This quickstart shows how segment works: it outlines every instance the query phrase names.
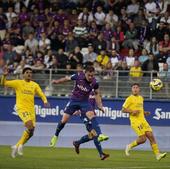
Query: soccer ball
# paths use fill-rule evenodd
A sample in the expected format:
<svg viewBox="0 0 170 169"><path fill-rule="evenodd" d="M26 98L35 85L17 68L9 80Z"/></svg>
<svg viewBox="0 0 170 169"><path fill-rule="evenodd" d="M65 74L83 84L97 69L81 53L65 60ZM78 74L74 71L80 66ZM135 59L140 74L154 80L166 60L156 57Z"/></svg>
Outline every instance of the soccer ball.
<svg viewBox="0 0 170 169"><path fill-rule="evenodd" d="M158 91L162 89L161 88L163 87L163 82L159 79L154 79L150 82L150 86L154 91Z"/></svg>

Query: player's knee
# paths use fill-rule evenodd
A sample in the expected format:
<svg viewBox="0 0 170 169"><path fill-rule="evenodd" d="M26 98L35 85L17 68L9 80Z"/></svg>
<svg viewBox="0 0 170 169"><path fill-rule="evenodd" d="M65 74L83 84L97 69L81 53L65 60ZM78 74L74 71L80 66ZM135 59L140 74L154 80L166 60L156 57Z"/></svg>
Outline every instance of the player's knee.
<svg viewBox="0 0 170 169"><path fill-rule="evenodd" d="M25 126L28 130L34 128L33 122L31 120L27 122L26 121Z"/></svg>
<svg viewBox="0 0 170 169"><path fill-rule="evenodd" d="M145 137L141 137L140 140L141 145L142 144L146 142L147 138Z"/></svg>
<svg viewBox="0 0 170 169"><path fill-rule="evenodd" d="M97 137L98 136L96 131L95 131L93 128L90 132L92 136L92 138Z"/></svg>

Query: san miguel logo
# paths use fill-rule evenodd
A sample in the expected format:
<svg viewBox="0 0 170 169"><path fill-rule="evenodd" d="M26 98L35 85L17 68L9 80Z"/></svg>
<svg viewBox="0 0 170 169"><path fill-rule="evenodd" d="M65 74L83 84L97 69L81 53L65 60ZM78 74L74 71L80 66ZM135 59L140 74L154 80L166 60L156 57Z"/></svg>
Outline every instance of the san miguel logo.
<svg viewBox="0 0 170 169"><path fill-rule="evenodd" d="M166 119L170 119L170 112L166 112L162 111L162 108L156 108L155 111L155 116L154 114L153 119L157 120Z"/></svg>

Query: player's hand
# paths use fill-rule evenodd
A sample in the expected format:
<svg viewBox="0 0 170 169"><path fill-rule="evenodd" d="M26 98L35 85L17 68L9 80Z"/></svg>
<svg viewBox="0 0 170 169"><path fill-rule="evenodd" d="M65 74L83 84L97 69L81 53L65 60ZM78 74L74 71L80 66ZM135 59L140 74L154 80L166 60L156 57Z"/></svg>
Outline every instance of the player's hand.
<svg viewBox="0 0 170 169"><path fill-rule="evenodd" d="M139 114L140 111L139 110L135 110L131 112L131 115L135 116Z"/></svg>
<svg viewBox="0 0 170 169"><path fill-rule="evenodd" d="M144 114L145 116L149 116L151 113L147 111L145 111Z"/></svg>
<svg viewBox="0 0 170 169"><path fill-rule="evenodd" d="M101 113L105 113L105 112L103 107L98 107L99 110L103 112Z"/></svg>
<svg viewBox="0 0 170 169"><path fill-rule="evenodd" d="M8 75L9 71L7 66L6 65L3 69L3 75L6 76Z"/></svg>
<svg viewBox="0 0 170 169"><path fill-rule="evenodd" d="M46 108L50 108L50 103L46 102L48 103L44 103L44 107Z"/></svg>

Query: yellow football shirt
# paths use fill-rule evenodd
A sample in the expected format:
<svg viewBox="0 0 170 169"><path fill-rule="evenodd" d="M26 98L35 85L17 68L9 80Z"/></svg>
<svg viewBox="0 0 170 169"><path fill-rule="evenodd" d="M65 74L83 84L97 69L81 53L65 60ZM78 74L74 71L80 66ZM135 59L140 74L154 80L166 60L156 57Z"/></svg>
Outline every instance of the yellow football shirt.
<svg viewBox="0 0 170 169"><path fill-rule="evenodd" d="M104 57L102 55L98 55L96 59L96 61L102 65L102 66L106 66L109 61L109 58L106 54Z"/></svg>
<svg viewBox="0 0 170 169"><path fill-rule="evenodd" d="M44 103L47 103L47 99L43 92L42 91L40 87L37 83L32 81L28 82L27 82L24 80L5 80L4 82L4 86L10 87L15 89L16 93L16 103L17 111L20 112L34 112L34 97L37 93L38 96L40 96Z"/></svg>
<svg viewBox="0 0 170 169"><path fill-rule="evenodd" d="M139 114L135 116L134 116L130 114L130 119L131 123L136 122L137 122L145 120L144 114L143 101L143 97L140 95L136 96L134 95L130 95L125 101L122 107L125 108L129 109L133 111L134 110L139 110Z"/></svg>

